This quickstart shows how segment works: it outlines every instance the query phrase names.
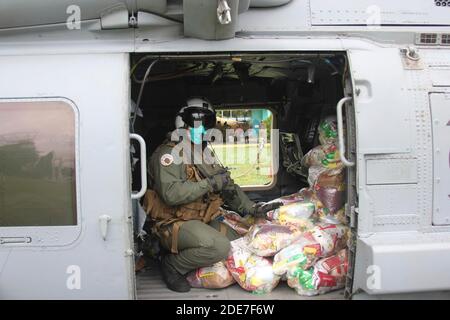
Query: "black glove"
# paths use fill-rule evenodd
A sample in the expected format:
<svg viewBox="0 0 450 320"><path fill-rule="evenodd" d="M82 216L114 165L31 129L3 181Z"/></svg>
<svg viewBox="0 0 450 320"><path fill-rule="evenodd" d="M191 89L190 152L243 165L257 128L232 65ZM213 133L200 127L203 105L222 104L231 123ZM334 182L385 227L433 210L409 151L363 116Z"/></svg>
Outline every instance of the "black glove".
<svg viewBox="0 0 450 320"><path fill-rule="evenodd" d="M230 183L231 179L229 173L225 172L223 173L219 173L210 177L206 178L211 186L212 186L213 192L217 193L220 192Z"/></svg>
<svg viewBox="0 0 450 320"><path fill-rule="evenodd" d="M259 218L263 217L265 218L266 217L266 213L272 210L274 210L278 208L284 204L281 202L268 202L270 203L262 202L257 202L253 207L253 211L251 214L255 217Z"/></svg>

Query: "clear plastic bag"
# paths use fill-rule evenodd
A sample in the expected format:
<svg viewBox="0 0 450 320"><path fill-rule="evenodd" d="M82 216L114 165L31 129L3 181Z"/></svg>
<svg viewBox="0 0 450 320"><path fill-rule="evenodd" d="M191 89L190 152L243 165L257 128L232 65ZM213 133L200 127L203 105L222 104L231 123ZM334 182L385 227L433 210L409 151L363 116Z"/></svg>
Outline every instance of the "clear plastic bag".
<svg viewBox="0 0 450 320"><path fill-rule="evenodd" d="M250 228L254 221L250 221L248 218L240 216L239 214L233 211L222 209L222 215L217 219L227 225L234 230L240 235L244 235L247 234Z"/></svg>
<svg viewBox="0 0 450 320"><path fill-rule="evenodd" d="M298 202L306 200L300 190L299 192L274 199L268 202L268 203L279 202L283 203L283 206L289 204ZM280 210L276 209L270 211L266 213L268 220L277 220L278 218L279 211Z"/></svg>
<svg viewBox="0 0 450 320"><path fill-rule="evenodd" d="M334 255L320 260L313 266L315 267L305 270L301 267L291 268L287 274L287 281L288 285L296 290L298 294L309 296L321 294L334 290L340 289L345 286L345 279L348 269L348 253L345 248Z"/></svg>
<svg viewBox="0 0 450 320"><path fill-rule="evenodd" d="M209 267L198 268L198 269L189 273L186 278L189 283L190 283L191 287L198 288L218 289L227 287L235 283L235 280L231 274L228 270L224 262L217 262L217 263Z"/></svg>
<svg viewBox="0 0 450 320"><path fill-rule="evenodd" d="M329 210L331 214L333 214L342 208L344 204L345 200L345 187L343 184L337 187L338 188L332 187L323 187L317 184L316 184L314 188L315 193L318 199L322 202L323 206Z"/></svg>
<svg viewBox="0 0 450 320"><path fill-rule="evenodd" d="M298 268L309 269L322 254L322 249L319 243L314 238L311 232L305 232L296 242L283 249L274 256L273 267L274 274L283 275L291 269Z"/></svg>
<svg viewBox="0 0 450 320"><path fill-rule="evenodd" d="M320 166L313 166L308 169L308 182L310 186L314 186L316 183L324 187L337 187L345 182L344 179L344 168L341 164L335 168L331 169Z"/></svg>
<svg viewBox="0 0 450 320"><path fill-rule="evenodd" d="M336 212L332 214L329 210L329 209L324 207L322 203L320 201L316 202L317 208L317 209L315 213L315 218L316 218L322 222L326 223L335 224L345 224L347 223L345 215L345 211L344 208L342 208Z"/></svg>
<svg viewBox="0 0 450 320"><path fill-rule="evenodd" d="M306 270L315 264L318 260L334 254L338 251L347 247L350 234L350 230L347 226L323 223L319 223L308 232L304 232L294 243L281 250L274 256L273 267L274 274L282 275L291 270L300 268Z"/></svg>
<svg viewBox="0 0 450 320"><path fill-rule="evenodd" d="M315 166L321 166L328 169L333 169L342 166L342 162L340 160L340 155L336 144L326 144L324 145L319 145L310 150L301 160L302 166L309 168Z"/></svg>
<svg viewBox="0 0 450 320"><path fill-rule="evenodd" d="M313 193L312 201L315 203L316 209L316 215L320 220L331 223L345 223L345 217L343 207L345 202L346 188L344 182L344 171L341 167L337 169L328 169L321 172L317 177L312 189Z"/></svg>
<svg viewBox="0 0 450 320"><path fill-rule="evenodd" d="M253 225L246 236L248 244L248 248L257 255L266 257L275 255L277 252L291 244L301 236L301 231L293 226L287 225L282 225L271 223L257 225Z"/></svg>
<svg viewBox="0 0 450 320"><path fill-rule="evenodd" d="M344 167L337 167L339 168L330 169L326 169L320 172L320 173L317 178L312 185L318 185L322 187L331 187L338 188L343 184L345 183L344 178Z"/></svg>
<svg viewBox="0 0 450 320"><path fill-rule="evenodd" d="M318 129L319 135L319 140L320 144L324 145L325 144L336 144L337 142L338 135L337 128L337 120L335 116L330 116L321 121L321 122Z"/></svg>
<svg viewBox="0 0 450 320"><path fill-rule="evenodd" d="M349 227L344 225L340 224L318 223L311 231L312 234L315 240L319 242L322 246L322 252L321 257L325 257L335 253L339 250L347 247L351 232Z"/></svg>
<svg viewBox="0 0 450 320"><path fill-rule="evenodd" d="M270 259L258 256L253 253L248 249L248 245L245 238L241 238L231 242L231 248L229 256L226 262L226 266L238 284L245 290L253 293L260 294L271 292L278 284L281 278L272 272L272 262Z"/></svg>
<svg viewBox="0 0 450 320"><path fill-rule="evenodd" d="M311 217L315 211L315 206L313 202L307 201L298 202L292 203L282 206L275 210L272 216L273 219L282 225L291 225L297 228L302 231L308 230L313 227L313 223Z"/></svg>
<svg viewBox="0 0 450 320"><path fill-rule="evenodd" d="M305 200L304 199L304 195L303 195L300 190L299 192L284 196L277 198L268 202L268 203L279 202L283 203L283 205L287 205L288 204L297 202Z"/></svg>

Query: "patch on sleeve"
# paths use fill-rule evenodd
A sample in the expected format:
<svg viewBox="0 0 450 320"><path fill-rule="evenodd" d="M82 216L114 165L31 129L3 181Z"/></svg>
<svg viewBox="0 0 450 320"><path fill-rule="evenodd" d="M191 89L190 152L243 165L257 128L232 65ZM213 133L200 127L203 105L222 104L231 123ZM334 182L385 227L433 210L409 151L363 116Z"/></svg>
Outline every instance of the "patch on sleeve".
<svg viewBox="0 0 450 320"><path fill-rule="evenodd" d="M171 165L174 161L174 159L172 155L170 154L166 154L162 155L160 160L161 164L161 165L166 166L167 166Z"/></svg>

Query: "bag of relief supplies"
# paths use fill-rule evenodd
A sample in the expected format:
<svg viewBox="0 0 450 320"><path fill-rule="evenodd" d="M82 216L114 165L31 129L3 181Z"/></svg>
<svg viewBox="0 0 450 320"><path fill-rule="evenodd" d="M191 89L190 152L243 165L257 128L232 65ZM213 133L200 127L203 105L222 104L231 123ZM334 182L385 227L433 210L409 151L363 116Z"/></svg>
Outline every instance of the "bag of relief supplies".
<svg viewBox="0 0 450 320"><path fill-rule="evenodd" d="M337 128L337 121L336 116L329 116L320 122L318 129L319 135L319 140L320 144L324 145L327 144L337 144L338 133Z"/></svg>
<svg viewBox="0 0 450 320"><path fill-rule="evenodd" d="M275 255L279 251L292 243L301 236L301 231L293 226L275 224L273 223L266 223L268 224L253 225L246 236L249 250L256 254L256 255L266 257Z"/></svg>
<svg viewBox="0 0 450 320"><path fill-rule="evenodd" d="M277 202L281 202L284 205L301 201L305 200L303 195L299 190L299 192L284 196L277 198L268 202L269 203Z"/></svg>
<svg viewBox="0 0 450 320"><path fill-rule="evenodd" d="M332 223L345 223L345 216L343 207L345 203L345 187L343 169L333 169L324 171L318 176L316 181L312 188L314 193L313 200L315 200L316 210L316 214L321 220Z"/></svg>
<svg viewBox="0 0 450 320"><path fill-rule="evenodd" d="M253 221L251 221L247 218L245 218L241 216L237 213L233 211L222 209L222 214L218 219L218 221L220 221L228 226L234 230L240 235L245 235L249 230L251 226Z"/></svg>
<svg viewBox="0 0 450 320"><path fill-rule="evenodd" d="M340 185L344 183L344 169L343 165L340 165L335 168L329 169L322 166L313 166L308 169L308 182L310 186L314 186L319 180L321 185L329 187L335 187Z"/></svg>
<svg viewBox="0 0 450 320"><path fill-rule="evenodd" d="M305 232L296 242L283 249L274 256L273 267L273 272L278 275L283 275L291 269L299 267L304 269L308 269L315 263L322 253L321 245L315 240L311 232Z"/></svg>
<svg viewBox="0 0 450 320"><path fill-rule="evenodd" d="M280 202L284 205L283 206L288 204L293 203L304 200L302 196L298 193L296 193L289 195L280 197L268 202L269 203L276 202ZM272 210L271 210L266 213L266 216L269 221L276 220L277 220L279 210L276 210L279 208Z"/></svg>
<svg viewBox="0 0 450 320"><path fill-rule="evenodd" d="M270 259L258 256L253 253L248 249L248 245L245 238L241 238L231 242L231 248L229 256L226 262L226 266L238 284L245 290L253 293L260 294L271 292L276 287L280 280L280 277L274 274L272 270L272 263Z"/></svg>
<svg viewBox="0 0 450 320"><path fill-rule="evenodd" d="M333 169L342 166L342 162L340 161L340 157L339 152L335 144L328 144L324 145L319 145L310 150L301 160L302 166L309 168L315 166L320 166L329 169Z"/></svg>
<svg viewBox="0 0 450 320"><path fill-rule="evenodd" d="M348 270L348 253L346 249L343 249L336 254L318 261L312 268L305 270L300 267L291 268L287 274L287 281L288 285L296 290L299 295L304 295L309 296L316 295L343 288L345 284L346 275Z"/></svg>
<svg viewBox="0 0 450 320"><path fill-rule="evenodd" d="M348 227L341 225L328 224L320 223L308 232L304 232L299 239L289 246L283 249L275 255L273 263L273 270L276 275L281 275L294 268L301 268L305 270L310 268L318 259L326 257L346 247L350 231Z"/></svg>
<svg viewBox="0 0 450 320"><path fill-rule="evenodd" d="M218 262L213 265L209 267L203 267L189 273L186 278L190 285L195 288L203 288L214 289L225 288L236 282L233 277L226 267L225 262Z"/></svg>
<svg viewBox="0 0 450 320"><path fill-rule="evenodd" d="M269 202L269 203L274 202L279 202L283 203L283 206L286 205L293 203L307 201L312 197L312 193L308 192L308 188L304 188L299 191L293 194L277 198ZM278 216L279 210L275 209L270 211L266 214L268 219L271 220L277 220Z"/></svg>
<svg viewBox="0 0 450 320"><path fill-rule="evenodd" d="M312 234L315 240L321 244L322 248L321 247L322 252L320 257L325 257L330 255L348 246L348 242L350 238L350 227L340 224L318 223L311 231Z"/></svg>
<svg viewBox="0 0 450 320"><path fill-rule="evenodd" d="M313 202L309 201L302 201L300 202L296 202L284 205L278 208L273 212L272 217L275 221L282 225L291 225L297 228L302 231L308 230L313 227L313 223L311 217L315 211L315 206Z"/></svg>

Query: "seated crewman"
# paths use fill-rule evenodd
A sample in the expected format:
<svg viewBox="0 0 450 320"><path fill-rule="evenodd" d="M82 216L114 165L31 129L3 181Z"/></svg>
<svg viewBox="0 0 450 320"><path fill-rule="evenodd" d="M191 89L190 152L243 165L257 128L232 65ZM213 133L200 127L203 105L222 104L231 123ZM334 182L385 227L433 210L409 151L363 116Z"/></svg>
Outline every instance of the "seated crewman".
<svg viewBox="0 0 450 320"><path fill-rule="evenodd" d="M264 217L266 212L275 208L281 204L254 203L230 177L230 173L218 163L191 161L196 149L203 153L207 148L207 142L203 141L204 133L216 125L216 115L210 103L204 99L198 98L192 98L187 101L187 105L181 108L176 118L176 129L185 130L187 139L185 142L193 151L189 158L182 154L182 161L177 161L177 153L173 151L179 146L178 141L172 141L168 138L155 150L149 162L149 170L151 179L151 188L147 192L144 199L144 207L153 222L153 229L159 237L162 247L171 252L162 256L161 267L164 281L169 289L180 292L186 292L190 290L190 286L185 277L187 273L200 267L209 266L226 258L230 249L230 240L238 239L238 234L233 230L217 220L221 213L221 207L224 203L231 209L242 215L249 214L258 217Z"/></svg>

